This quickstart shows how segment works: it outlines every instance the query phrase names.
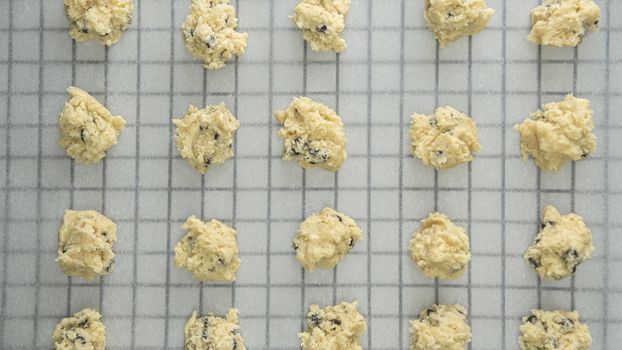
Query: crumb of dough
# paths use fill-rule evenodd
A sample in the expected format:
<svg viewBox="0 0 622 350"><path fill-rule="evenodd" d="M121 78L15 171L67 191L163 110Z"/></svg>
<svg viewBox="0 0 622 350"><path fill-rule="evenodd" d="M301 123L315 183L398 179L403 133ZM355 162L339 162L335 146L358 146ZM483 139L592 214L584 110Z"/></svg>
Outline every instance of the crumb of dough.
<svg viewBox="0 0 622 350"><path fill-rule="evenodd" d="M543 0L541 5L531 10L531 18L532 28L527 40L538 45L558 46L556 47L567 46L574 47L581 43L583 39L588 33L597 30L600 16L600 9L596 2L589 0Z"/></svg>
<svg viewBox="0 0 622 350"><path fill-rule="evenodd" d="M310 305L307 317L307 327L304 332L298 333L301 343L302 350L360 350L359 338L364 331L366 326L364 318L358 311L358 303L355 301L351 303L343 302L334 306L328 306L321 308L315 304Z"/></svg>
<svg viewBox="0 0 622 350"><path fill-rule="evenodd" d="M72 38L78 42L91 41L96 41L108 46L117 42L123 33L131 24L132 18L133 5L132 0L64 0L65 12L70 24L69 33Z"/></svg>
<svg viewBox="0 0 622 350"><path fill-rule="evenodd" d="M105 350L105 336L106 330L104 325L101 320L101 316L98 311L88 308L82 310L69 317L63 318L60 323L56 325L52 335L55 350Z"/></svg>
<svg viewBox="0 0 622 350"><path fill-rule="evenodd" d="M419 318L410 322L410 350L429 350L433 349L452 350L464 350L471 339L471 329L466 323L466 309L461 305L457 304L453 305L433 304L428 308L420 312Z"/></svg>
<svg viewBox="0 0 622 350"><path fill-rule="evenodd" d="M290 18L303 33L304 40L308 42L313 50L318 51L333 51L337 53L344 51L347 46L345 40L339 35L343 32L345 25L345 20L349 10L350 4L350 0L302 0L296 6L293 13Z"/></svg>
<svg viewBox="0 0 622 350"><path fill-rule="evenodd" d="M483 0L426 0L425 5L424 16L429 28L434 34L440 45L442 47L464 36L470 36L482 31L487 24L490 17L494 14L494 10L488 7Z"/></svg>
<svg viewBox="0 0 622 350"><path fill-rule="evenodd" d="M186 323L184 329L185 340L184 343L184 350L245 350L246 348L242 337L239 332L240 328L238 324L238 310L230 308L225 317L216 317L213 313L209 313L205 316L199 318L194 310L191 317Z"/></svg>
<svg viewBox="0 0 622 350"><path fill-rule="evenodd" d="M532 309L530 315L523 317L520 329L519 343L522 350L586 350L591 346L592 340L588 327L584 323L580 323L578 311L564 311L560 310L552 311L546 311L538 309Z"/></svg>
<svg viewBox="0 0 622 350"><path fill-rule="evenodd" d="M239 127L240 123L225 106L224 103L216 105L209 105L203 109L199 109L191 105L184 115L183 119L173 119L172 122L176 125L175 144L181 156L185 159L196 169L203 174L207 172L210 165L213 164L221 163L233 157L233 141L236 131Z"/></svg>
<svg viewBox="0 0 622 350"><path fill-rule="evenodd" d="M567 95L563 101L547 103L542 108L531 114L529 118L513 127L520 135L521 141L520 148L522 160L527 160L530 155L541 170L559 170L567 161L574 161L586 158L596 149L596 138L592 131L594 126L592 119L593 112L587 99L577 98L572 95Z"/></svg>

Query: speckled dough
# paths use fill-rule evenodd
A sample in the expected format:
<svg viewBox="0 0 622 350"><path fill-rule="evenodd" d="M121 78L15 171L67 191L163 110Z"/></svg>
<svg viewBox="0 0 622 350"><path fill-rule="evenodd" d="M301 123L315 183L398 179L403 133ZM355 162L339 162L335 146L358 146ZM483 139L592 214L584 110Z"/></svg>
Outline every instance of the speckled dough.
<svg viewBox="0 0 622 350"><path fill-rule="evenodd" d="M125 124L125 120L120 116L114 116L98 101L85 91L75 87L70 87L67 91L69 95L69 99L65 104L64 108L60 115L58 126L61 136L59 143L65 150L66 154L78 162L89 164L98 162L106 156L106 151L117 143L117 139Z"/></svg>
<svg viewBox="0 0 622 350"><path fill-rule="evenodd" d="M584 324L580 322L578 312L574 311L547 311L534 309L529 316L523 317L520 329L519 343L522 350L587 350L590 346L592 342L591 336L588 327Z"/></svg>
<svg viewBox="0 0 622 350"><path fill-rule="evenodd" d="M296 236L292 243L292 247L296 250L296 258L305 269L311 271L317 268L327 269L334 268L343 258L348 251L353 248L356 242L362 239L362 234L361 230L352 218L331 208L324 208L319 213L315 213L304 220L300 225Z"/></svg>
<svg viewBox="0 0 622 350"><path fill-rule="evenodd" d="M184 330L185 337L184 346L184 350L245 350L246 348L242 337L239 332L238 317L238 310L230 308L225 318L219 317L209 312L207 316L198 318L195 310L190 319L186 322Z"/></svg>
<svg viewBox="0 0 622 350"><path fill-rule="evenodd" d="M175 265L180 268L185 268L197 279L203 281L234 281L240 264L236 239L236 230L216 220L212 220L204 223L195 216L190 216L181 227L188 232L175 246Z"/></svg>
<svg viewBox="0 0 622 350"><path fill-rule="evenodd" d="M91 40L100 42L101 44L110 45L117 42L123 33L131 24L132 18L133 5L132 0L64 0L66 15L70 23L69 33L72 38L79 42Z"/></svg>
<svg viewBox="0 0 622 350"><path fill-rule="evenodd" d="M56 261L63 272L69 276L78 276L90 280L96 277L109 274L113 269L115 263L113 250L113 245L117 238L117 227L115 223L98 212L91 210L80 211L66 210L64 215L63 222L59 230L58 247L58 255Z"/></svg>
<svg viewBox="0 0 622 350"><path fill-rule="evenodd" d="M471 339L471 331L469 325L465 323L466 315L466 311L464 307L458 304L452 305L435 304L424 310L421 311L418 319L410 322L410 350L464 350Z"/></svg>
<svg viewBox="0 0 622 350"><path fill-rule="evenodd" d="M531 10L531 16L532 28L528 38L529 41L535 44L554 46L576 46L582 42L583 38L588 32L597 30L600 16L600 8L593 0L543 0L542 4Z"/></svg>
<svg viewBox="0 0 622 350"><path fill-rule="evenodd" d="M344 51L347 46L345 41L340 35L344 29L345 25L345 21L350 5L350 0L301 0L299 4L295 7L293 14L290 18L303 32L303 37L310 45L313 50L318 51L333 51L338 53Z"/></svg>
<svg viewBox="0 0 622 350"><path fill-rule="evenodd" d="M189 13L181 27L183 37L186 47L192 56L202 60L206 69L217 69L223 67L226 62L244 53L247 43L248 34L236 32L238 20L234 8L229 4L229 0L192 0Z"/></svg>
<svg viewBox="0 0 622 350"><path fill-rule="evenodd" d="M411 257L427 277L436 277L444 279L453 279L461 276L464 272L470 259L469 239L465 232L464 228L458 226L452 223L445 214L437 213L433 213L421 221L421 225L418 230L413 233L413 237L410 242L410 253Z"/></svg>
<svg viewBox="0 0 622 350"><path fill-rule="evenodd" d="M575 214L562 215L551 205L544 207L541 228L533 243L524 254L525 261L534 268L541 279L558 280L568 276L575 272L579 264L590 258L594 248L592 242L592 235L581 217Z"/></svg>
<svg viewBox="0 0 622 350"><path fill-rule="evenodd" d="M87 308L76 313L71 317L64 318L55 328L52 335L55 350L101 350L105 349L105 335L106 331L104 325L101 321L101 315L95 310Z"/></svg>
<svg viewBox="0 0 622 350"><path fill-rule="evenodd" d="M440 45L442 47L464 36L474 35L482 30L487 24L490 17L494 14L494 10L486 6L484 0L425 0L425 5L424 16L429 28L434 34Z"/></svg>
<svg viewBox="0 0 622 350"><path fill-rule="evenodd" d="M567 161L584 159L594 151L596 146L596 138L592 131L593 127L592 116L593 112L587 99L577 98L568 94L563 101L547 103L541 109L531 114L529 118L513 127L520 134L521 140L520 148L522 159L527 160L529 156L532 156L537 166L543 170L559 170Z"/></svg>
<svg viewBox="0 0 622 350"><path fill-rule="evenodd" d="M472 161L474 153L480 151L476 125L470 117L451 107L447 106L437 108L434 114L428 116L415 113L412 117L409 133L411 140L411 151L414 156L422 160L424 164L434 167L438 170L453 167L464 162Z"/></svg>
<svg viewBox="0 0 622 350"><path fill-rule="evenodd" d="M282 159L287 160L297 160L300 165L305 168L319 167L333 172L337 171L347 156L345 147L347 142L342 121L335 111L322 104L305 97L296 97L286 110L275 111L275 116L278 123L284 125L279 131L279 135L283 140L283 152Z"/></svg>
<svg viewBox="0 0 622 350"><path fill-rule="evenodd" d="M176 126L175 143L178 150L182 157L188 161L193 167L203 174L207 172L210 164L222 163L233 156L233 141L236 131L239 127L240 123L225 106L224 103L217 105L209 105L203 109L199 109L191 104L186 112L183 119L173 119L173 122Z"/></svg>
<svg viewBox="0 0 622 350"><path fill-rule="evenodd" d="M365 321L363 317L358 311L358 303L355 301L351 303L343 302L334 306L329 306L322 308L315 304L310 305L307 317L307 329L303 332L298 334L301 342L301 346L303 350L358 350L362 349L359 343L359 339L366 327Z"/></svg>

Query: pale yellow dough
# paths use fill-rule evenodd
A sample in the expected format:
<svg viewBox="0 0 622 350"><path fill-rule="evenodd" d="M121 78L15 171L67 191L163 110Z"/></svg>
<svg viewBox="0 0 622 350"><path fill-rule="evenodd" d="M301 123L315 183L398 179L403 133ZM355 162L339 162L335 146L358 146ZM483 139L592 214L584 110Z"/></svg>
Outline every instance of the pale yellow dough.
<svg viewBox="0 0 622 350"><path fill-rule="evenodd" d="M425 0L424 16L429 28L434 34L440 45L442 47L464 36L468 36L473 35L481 31L487 24L490 17L494 14L494 10L488 7L483 0Z"/></svg>
<svg viewBox="0 0 622 350"><path fill-rule="evenodd" d="M466 309L461 305L457 304L453 305L433 304L428 308L420 312L419 319L410 321L410 350L464 350L471 339L471 329L466 323Z"/></svg>
<svg viewBox="0 0 622 350"><path fill-rule="evenodd" d="M560 310L552 311L547 311L534 309L529 316L523 317L518 340L522 350L586 350L591 346L592 340L588 327L584 323L580 323L578 311L564 311Z"/></svg>
<svg viewBox="0 0 622 350"><path fill-rule="evenodd" d="M236 131L239 127L240 123L225 106L224 103L216 105L209 105L203 109L199 109L191 104L186 112L183 119L173 119L172 122L176 125L175 144L181 156L185 159L196 169L203 174L207 172L210 164L222 163L234 156L233 147L233 141Z"/></svg>
<svg viewBox="0 0 622 350"><path fill-rule="evenodd" d="M216 220L212 220L208 222L203 222L195 216L190 216L181 227L188 232L175 246L175 265L180 268L185 268L197 279L203 281L234 281L240 264L236 239L236 230Z"/></svg>
<svg viewBox="0 0 622 350"><path fill-rule="evenodd" d="M446 106L437 108L433 114L428 116L415 113L412 118L409 134L412 142L410 147L413 155L422 160L425 165L432 166L438 170L450 168L473 159L473 154L480 151L476 125L470 117L452 107Z"/></svg>
<svg viewBox="0 0 622 350"><path fill-rule="evenodd" d="M541 170L558 170L568 161L574 161L586 158L596 149L596 136L592 133L593 125L592 116L593 112L587 99L577 98L568 94L563 101L547 103L541 109L531 114L529 118L513 127L520 134L521 140L520 148L522 159L527 160L530 155Z"/></svg>
<svg viewBox="0 0 622 350"><path fill-rule="evenodd" d="M194 310L190 319L186 322L184 330L185 339L184 346L184 350L245 350L246 348L242 337L239 332L240 328L238 324L238 309L230 309L225 317L216 317L213 313L209 313L205 316L197 318L197 314Z"/></svg>
<svg viewBox="0 0 622 350"><path fill-rule="evenodd" d="M426 276L435 278L450 279L455 279L463 274L470 260L470 255L469 240L463 228L452 223L446 215L436 212L431 214L426 218L421 221L421 225L418 230L413 233L413 237L410 242L410 253L411 257Z"/></svg>
<svg viewBox="0 0 622 350"><path fill-rule="evenodd" d="M583 38L588 32L597 30L600 16L600 9L596 2L589 0L543 0L542 4L531 10L531 15L532 29L527 39L534 44L553 46L576 46L582 42Z"/></svg>
<svg viewBox="0 0 622 350"><path fill-rule="evenodd" d="M278 123L283 125L278 134L283 140L283 150L282 159L287 160L296 160L303 168L312 168L317 167L334 172L338 170L342 163L347 158L346 147L347 140L343 128L343 122L334 110L318 102L313 101L306 97L296 97L286 110L275 111L275 116Z"/></svg>
<svg viewBox="0 0 622 350"><path fill-rule="evenodd" d="M101 320L101 315L95 310L87 308L76 313L72 316L63 319L55 328L52 335L55 350L101 350L105 349L105 327Z"/></svg>
<svg viewBox="0 0 622 350"><path fill-rule="evenodd" d="M93 40L105 45L110 45L116 43L120 38L123 33L131 24L132 18L133 5L132 0L64 0L66 15L69 21L70 26L69 33L72 38L79 42Z"/></svg>
<svg viewBox="0 0 622 350"><path fill-rule="evenodd" d="M181 29L186 48L194 58L202 59L205 68L210 69L222 68L227 62L244 53L247 43L248 34L236 32L238 21L234 7L229 4L229 0L192 0L189 13L182 25Z"/></svg>
<svg viewBox="0 0 622 350"><path fill-rule="evenodd" d="M69 276L78 276L90 280L96 277L109 274L113 269L115 263L113 250L113 245L117 238L117 225L108 218L97 212L92 210L80 211L66 210L64 215L63 222L59 230L58 249L58 255L56 261L63 272Z"/></svg>
<svg viewBox="0 0 622 350"><path fill-rule="evenodd" d="M364 331L366 326L364 318L358 311L358 303L355 301L351 303L343 302L334 306L328 306L321 308L315 304L310 305L307 317L307 327L305 331L298 334L301 342L301 346L303 350L358 350L362 349L359 343L359 339Z"/></svg>
<svg viewBox="0 0 622 350"><path fill-rule="evenodd" d="M85 91L75 87L69 87L67 90L69 97L59 118L58 126L61 136L59 143L65 150L68 156L79 162L89 164L98 162L106 156L106 151L117 143L117 139L125 124L125 120L120 116L114 116L98 101Z"/></svg>
<svg viewBox="0 0 622 350"><path fill-rule="evenodd" d="M345 40L339 35L343 32L345 25L345 20L349 10L350 4L350 0L302 0L296 6L293 13L290 17L297 27L303 31L303 37L310 45L313 50L318 51L333 51L338 53L344 51L347 46Z"/></svg>
<svg viewBox="0 0 622 350"><path fill-rule="evenodd" d="M327 269L334 268L343 258L348 251L354 247L355 243L363 238L361 230L353 219L344 214L327 207L305 219L300 225L297 234L292 243L292 247L296 250L296 258L305 269L311 271L317 268Z"/></svg>
<svg viewBox="0 0 622 350"><path fill-rule="evenodd" d="M566 277L574 273L578 265L590 258L594 249L591 232L586 226L583 220L579 215L573 214L562 215L551 205L544 207L541 228L533 243L524 254L525 261L535 269L541 279L558 280Z"/></svg>

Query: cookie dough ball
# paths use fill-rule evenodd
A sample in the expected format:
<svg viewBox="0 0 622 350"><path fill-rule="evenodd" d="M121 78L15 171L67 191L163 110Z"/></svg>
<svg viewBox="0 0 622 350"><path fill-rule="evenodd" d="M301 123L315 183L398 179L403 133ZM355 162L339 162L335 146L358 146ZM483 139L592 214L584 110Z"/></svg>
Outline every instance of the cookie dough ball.
<svg viewBox="0 0 622 350"><path fill-rule="evenodd" d="M71 87L67 89L69 99L60 115L58 127L61 135L59 145L63 147L67 155L79 162L89 164L98 162L106 156L106 151L117 143L118 136L125 125L125 120L120 116L114 116L99 102L87 92L75 87Z"/></svg>
<svg viewBox="0 0 622 350"><path fill-rule="evenodd" d="M225 318L219 317L209 312L207 316L198 318L195 310L190 319L186 322L184 330L185 339L184 346L184 350L246 350L243 338L239 333L240 328L238 324L238 310L230 308Z"/></svg>
<svg viewBox="0 0 622 350"><path fill-rule="evenodd" d="M58 253L56 261L63 272L69 276L79 276L88 281L96 277L109 274L113 269L115 263L113 250L113 245L117 238L117 227L115 223L103 215L93 210L80 211L66 210L64 215L63 222L59 230Z"/></svg>
<svg viewBox="0 0 622 350"><path fill-rule="evenodd" d="M438 108L433 114L428 116L415 113L412 117L409 133L411 140L411 151L414 156L421 159L425 165L432 166L438 170L448 168L473 160L473 153L480 151L480 145L478 141L477 130L475 123L470 117L451 107L447 106Z"/></svg>
<svg viewBox="0 0 622 350"><path fill-rule="evenodd" d="M533 309L531 314L522 318L522 324L519 329L521 333L518 339L522 350L587 350L590 346L592 342L591 336L588 327L584 324L580 322L578 312L574 311L548 311Z"/></svg>
<svg viewBox="0 0 622 350"><path fill-rule="evenodd" d="M189 13L181 27L182 33L186 48L194 58L202 59L205 68L210 69L222 68L226 62L244 53L247 43L248 34L236 32L238 20L234 8L229 4L229 0L192 0Z"/></svg>
<svg viewBox="0 0 622 350"><path fill-rule="evenodd" d="M464 307L458 304L452 305L434 304L425 310L421 311L418 319L410 322L410 350L429 350L433 349L454 350L464 350L471 339L471 331L469 326L465 323L466 315L466 311Z"/></svg>
<svg viewBox="0 0 622 350"><path fill-rule="evenodd" d="M181 227L188 232L175 246L175 265L180 268L185 268L197 279L203 281L234 281L240 264L236 239L236 230L216 220L212 220L204 223L195 216L190 216Z"/></svg>
<svg viewBox="0 0 622 350"><path fill-rule="evenodd" d="M279 135L283 140L283 152L282 159L287 160L296 160L304 168L312 168L316 167L335 172L347 157L345 146L347 141L343 128L343 124L341 119L334 110L318 102L313 101L306 97L295 97L287 109L275 112L276 121L284 126L279 130Z"/></svg>
<svg viewBox="0 0 622 350"><path fill-rule="evenodd" d="M544 207L541 228L534 241L524 254L525 261L535 269L541 279L558 280L567 277L575 272L578 265L590 258L594 248L592 242L592 235L581 217L575 214L562 215L551 205Z"/></svg>
<svg viewBox="0 0 622 350"><path fill-rule="evenodd" d="M366 327L365 321L363 317L358 311L358 303L355 301L351 303L343 302L334 306L329 306L322 308L315 304L310 305L307 317L307 327L305 331L298 334L301 342L301 346L303 350L358 350L362 349L359 343L359 339Z"/></svg>
<svg viewBox="0 0 622 350"><path fill-rule="evenodd" d="M583 38L588 32L597 30L600 16L600 8L593 0L543 0L541 5L531 10L531 15L532 29L527 39L534 44L562 47L560 46L576 46L582 42Z"/></svg>
<svg viewBox="0 0 622 350"><path fill-rule="evenodd" d="M494 14L494 10L488 7L483 0L425 0L425 5L424 16L429 28L434 34L440 45L442 47L464 36L468 36L473 35L481 31L487 25L489 18Z"/></svg>
<svg viewBox="0 0 622 350"><path fill-rule="evenodd" d="M64 0L66 15L69 21L70 26L69 33L74 40L81 42L92 40L108 46L117 42L123 33L131 24L132 18L133 5L132 0Z"/></svg>
<svg viewBox="0 0 622 350"><path fill-rule="evenodd" d="M64 318L55 328L52 335L55 350L101 350L105 349L105 327L101 320L101 315L95 310L87 308L76 313L71 317Z"/></svg>
<svg viewBox="0 0 622 350"><path fill-rule="evenodd" d="M349 250L353 248L356 242L362 239L362 234L361 230L352 218L331 208L324 208L319 213L315 213L304 220L300 225L296 236L292 243L292 247L296 250L296 258L305 269L311 271L317 268L327 269L334 268L342 259Z"/></svg>
<svg viewBox="0 0 622 350"><path fill-rule="evenodd" d="M558 170L568 161L574 161L586 158L596 149L596 138L592 131L593 127L592 116L593 112L587 99L577 98L568 94L563 101L547 103L542 108L531 114L529 118L513 127L520 135L521 141L520 148L522 159L527 160L529 156L532 156L537 166L543 170Z"/></svg>
<svg viewBox="0 0 622 350"><path fill-rule="evenodd" d="M344 51L347 46L345 41L340 35L345 26L345 19L350 7L350 0L302 0L296 6L293 13L290 17L297 27L303 31L303 39L308 42L313 50L318 51L333 51L338 53Z"/></svg>

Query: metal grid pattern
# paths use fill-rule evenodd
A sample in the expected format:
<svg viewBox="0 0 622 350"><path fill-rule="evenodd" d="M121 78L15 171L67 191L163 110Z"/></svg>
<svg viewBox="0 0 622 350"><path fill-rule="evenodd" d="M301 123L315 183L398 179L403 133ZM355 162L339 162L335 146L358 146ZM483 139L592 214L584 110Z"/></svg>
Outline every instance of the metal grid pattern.
<svg viewBox="0 0 622 350"><path fill-rule="evenodd" d="M185 51L178 32L190 1L135 0L134 22L121 41L107 50L95 44L76 44L68 38L61 0L8 0L0 1L0 212L2 216L0 243L0 349L48 348L51 331L59 319L86 306L99 308L105 317L109 349L181 348L184 322L193 309L223 313L230 305L239 308L245 340L251 349L294 349L308 303L324 304L357 299L369 329L360 341L366 349L405 349L408 343L408 321L432 301L465 304L474 336L470 349L517 349L519 318L533 307L579 309L594 337L593 349L615 349L622 341L622 220L614 214L622 208L622 124L612 112L622 105L622 22L613 14L622 12L622 1L600 0L602 14L600 32L588 35L579 49L540 49L527 43L528 12L538 1L487 0L496 11L486 31L440 50L421 20L422 2L412 0L354 1L345 34L350 48L340 56L309 51L287 19L296 0L234 0L242 30L250 32L247 53L222 70L205 72ZM510 127L544 102L559 99L569 91L592 100L599 146L594 156L553 174L538 172L532 163L519 160L517 137ZM296 164L280 161L280 144L271 112L284 107L296 95L308 95L337 109L346 124L349 157L338 174L301 170ZM595 236L596 256L580 267L575 278L555 283L541 283L520 258L537 228L541 206L552 203L563 211L575 210L585 217ZM119 224L116 272L90 283L64 277L55 265L56 231L65 208L101 210ZM436 173L410 157L406 132L412 112L430 113L438 104L450 104L471 114L478 124L483 150L471 164ZM71 83L88 90L128 121L118 144L99 165L84 166L71 162L57 145L56 119ZM218 218L237 228L242 263L236 284L200 284L171 264L171 248L182 235L180 225L189 214ZM201 177L179 157L172 143L171 116L181 116L189 103L201 105L224 101L241 121L233 159ZM437 208L468 229L473 256L468 272L457 281L439 282L422 277L404 250L418 221ZM324 206L333 206L356 218L366 237L334 271L302 272L288 245L300 220Z"/></svg>

